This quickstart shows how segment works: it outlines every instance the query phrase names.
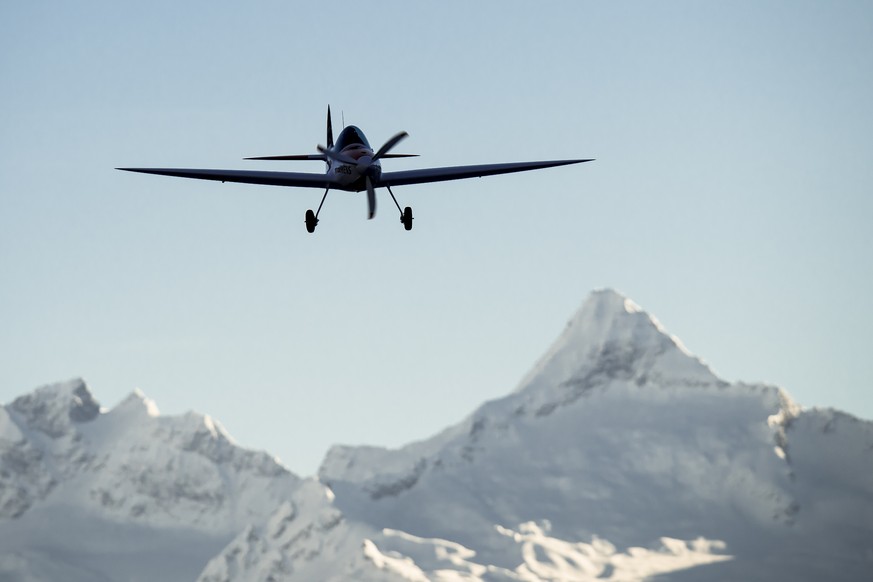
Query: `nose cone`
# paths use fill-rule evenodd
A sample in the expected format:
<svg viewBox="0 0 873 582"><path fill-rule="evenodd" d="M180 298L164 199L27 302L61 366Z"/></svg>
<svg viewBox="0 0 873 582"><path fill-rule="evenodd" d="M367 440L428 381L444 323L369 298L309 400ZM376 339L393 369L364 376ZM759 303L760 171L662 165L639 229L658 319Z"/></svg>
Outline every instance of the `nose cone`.
<svg viewBox="0 0 873 582"><path fill-rule="evenodd" d="M368 155L364 154L357 158L357 168L358 172L362 174L366 172L373 162L372 155Z"/></svg>

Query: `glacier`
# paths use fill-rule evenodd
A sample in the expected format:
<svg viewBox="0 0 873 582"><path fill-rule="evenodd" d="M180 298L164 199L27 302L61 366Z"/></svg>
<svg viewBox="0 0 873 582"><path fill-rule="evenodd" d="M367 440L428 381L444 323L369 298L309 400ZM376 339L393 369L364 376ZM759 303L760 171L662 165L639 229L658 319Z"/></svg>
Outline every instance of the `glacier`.
<svg viewBox="0 0 873 582"><path fill-rule="evenodd" d="M873 423L830 409L803 409L779 386L725 382L635 302L610 289L592 292L555 341L511 393L485 403L457 424L428 439L397 449L341 445L330 449L316 476L301 479L268 454L239 447L216 420L200 414L162 417L154 403L137 391L111 410L102 409L81 380L43 387L0 408L0 580L122 580L159 578L211 582L238 580L716 580L729 579L866 580L873 569Z"/></svg>

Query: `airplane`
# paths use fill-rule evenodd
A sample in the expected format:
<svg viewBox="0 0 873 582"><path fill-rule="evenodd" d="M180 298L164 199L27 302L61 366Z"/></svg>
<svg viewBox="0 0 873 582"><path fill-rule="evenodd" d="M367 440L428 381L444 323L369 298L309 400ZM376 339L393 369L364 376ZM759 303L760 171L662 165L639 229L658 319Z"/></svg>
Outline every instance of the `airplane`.
<svg viewBox="0 0 873 582"><path fill-rule="evenodd" d="M124 171L227 182L325 189L317 211L307 210L305 216L306 232L313 233L319 221L319 215L329 191L367 192L368 219L372 219L376 212L375 188L386 187L400 213L400 220L407 232L412 229L413 218L411 206L401 209L391 187L397 186L454 180L526 171L593 161L592 159L578 159L490 164L429 168L402 171L382 172L380 159L418 157L414 154L389 153L397 144L409 135L404 131L396 134L374 152L363 132L353 124L345 127L334 142L331 113L328 105L326 134L327 146L317 145L318 154L284 155L243 158L247 160L314 160L326 162L326 173L311 173L241 170L167 168L115 168Z"/></svg>

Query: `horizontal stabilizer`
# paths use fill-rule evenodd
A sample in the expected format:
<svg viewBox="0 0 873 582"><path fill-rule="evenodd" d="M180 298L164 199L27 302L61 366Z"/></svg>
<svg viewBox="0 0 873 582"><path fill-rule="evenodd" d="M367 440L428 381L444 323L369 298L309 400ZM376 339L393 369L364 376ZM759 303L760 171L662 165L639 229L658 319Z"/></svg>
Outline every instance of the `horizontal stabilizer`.
<svg viewBox="0 0 873 582"><path fill-rule="evenodd" d="M321 161L326 161L325 155L321 154L304 154L300 155L286 155L270 156L250 157L242 158L245 160L262 160L285 161L306 161L310 160ZM418 157L418 154L393 154L389 153L381 156L381 158L401 158Z"/></svg>

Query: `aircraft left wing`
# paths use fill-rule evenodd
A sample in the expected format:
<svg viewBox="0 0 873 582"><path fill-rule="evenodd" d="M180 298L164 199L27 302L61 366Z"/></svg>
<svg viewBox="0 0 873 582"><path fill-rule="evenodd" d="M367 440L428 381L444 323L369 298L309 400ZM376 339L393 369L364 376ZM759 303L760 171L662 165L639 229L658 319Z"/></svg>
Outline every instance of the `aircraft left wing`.
<svg viewBox="0 0 873 582"><path fill-rule="evenodd" d="M392 172L383 172L377 186L396 186L463 179L526 171L593 161L592 159L576 159L574 160L560 160L504 163L432 168Z"/></svg>
<svg viewBox="0 0 873 582"><path fill-rule="evenodd" d="M125 171L216 181L268 185L317 188L324 189L335 186L335 182L327 178L326 174L314 173L282 172L270 171L232 170L155 168L115 168Z"/></svg>

